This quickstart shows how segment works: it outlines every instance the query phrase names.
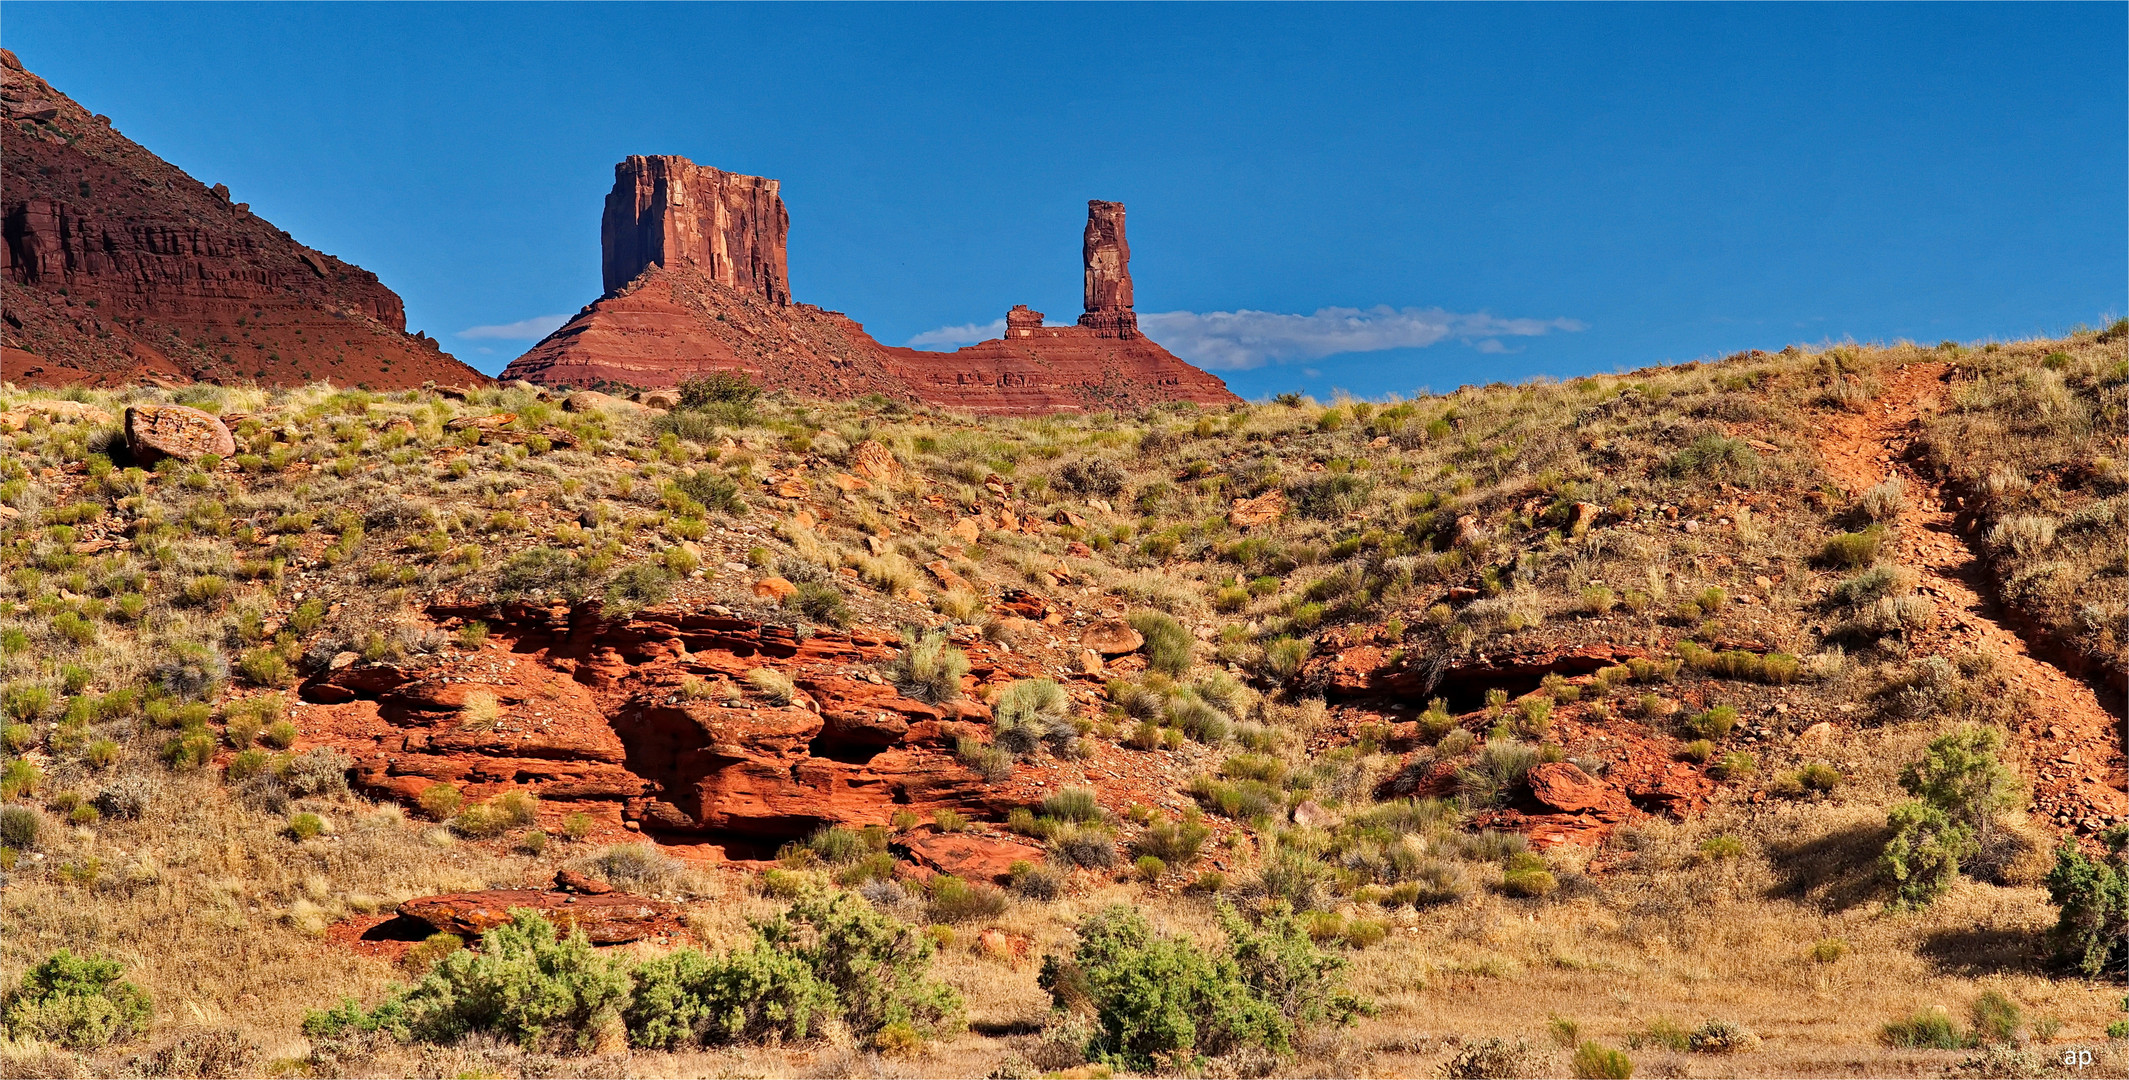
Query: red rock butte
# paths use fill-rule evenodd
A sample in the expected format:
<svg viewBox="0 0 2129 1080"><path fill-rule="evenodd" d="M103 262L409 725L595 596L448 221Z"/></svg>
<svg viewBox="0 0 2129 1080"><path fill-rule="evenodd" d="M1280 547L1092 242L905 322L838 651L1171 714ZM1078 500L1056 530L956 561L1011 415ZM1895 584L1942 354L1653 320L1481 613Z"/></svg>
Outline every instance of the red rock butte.
<svg viewBox="0 0 2129 1080"><path fill-rule="evenodd" d="M1085 313L1071 326L1044 326L1043 315L1019 304L1006 315L1006 336L945 353L882 345L844 314L792 301L787 270L788 217L775 180L729 173L672 156L632 156L619 163L602 222L602 274L607 293L509 365L501 377L571 387L668 387L711 371L740 369L771 388L833 399L871 394L989 414L1037 414L1057 411L1139 407L1171 400L1221 406L1239 400L1218 378L1178 358L1140 333L1134 310L1122 203L1091 200L1083 247Z"/></svg>
<svg viewBox="0 0 2129 1080"><path fill-rule="evenodd" d="M305 246L215 185L211 189L124 136L21 65L13 52L0 50L0 159L5 165L0 188L0 378L30 384L210 381L291 385L320 380L385 389L415 387L427 381L477 385L487 380L423 335L406 333L403 301L367 270Z"/></svg>

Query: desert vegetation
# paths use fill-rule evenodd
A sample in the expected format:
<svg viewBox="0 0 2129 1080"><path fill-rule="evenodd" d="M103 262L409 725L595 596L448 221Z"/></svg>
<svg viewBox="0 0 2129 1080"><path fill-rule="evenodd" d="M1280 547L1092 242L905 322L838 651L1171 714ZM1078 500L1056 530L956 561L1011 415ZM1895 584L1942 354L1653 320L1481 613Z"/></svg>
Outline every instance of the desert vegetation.
<svg viewBox="0 0 2129 1080"><path fill-rule="evenodd" d="M528 388L382 393L332 388L0 392L0 873L0 1022L10 1074L602 1075L606 1073L1748 1075L1853 1072L2042 1075L2069 1053L2121 1072L2128 928L2118 726L2083 739L2058 668L2122 663L2124 332L1974 347L1841 346L1434 396L985 420L881 400L802 401L729 378L685 388L670 413L613 405L574 411ZM881 642L829 674L755 656L699 661L658 702L770 717L845 712L850 686L928 709L967 803L788 830L726 854L597 800L541 796L523 780L363 782L337 711L305 694L336 671L530 663L553 623L711 610L791 642ZM674 936L602 948L528 912L481 936L365 941L409 897L544 882L565 868L677 906ZM238 443L229 458L133 460L114 420L127 404L169 400L221 415ZM423 737L477 745L541 731L526 697L471 687ZM918 868L913 851L939 838L1017 852L993 874ZM1912 447L1871 442L1889 385L1930 388ZM2002 615L1961 604L1921 545L1969 551ZM1828 471L1847 438L1871 475Z"/></svg>

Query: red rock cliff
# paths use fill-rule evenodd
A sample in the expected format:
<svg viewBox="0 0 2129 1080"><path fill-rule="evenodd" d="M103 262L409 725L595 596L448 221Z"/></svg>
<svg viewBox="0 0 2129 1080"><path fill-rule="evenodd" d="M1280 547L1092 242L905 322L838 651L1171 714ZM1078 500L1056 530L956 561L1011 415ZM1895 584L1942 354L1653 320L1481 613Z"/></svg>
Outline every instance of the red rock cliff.
<svg viewBox="0 0 2129 1080"><path fill-rule="evenodd" d="M407 335L402 300L367 270L304 246L230 197L222 184L210 189L127 138L24 68L12 53L0 49L0 237L1 378L20 383L125 382L149 379L298 384L319 379L384 388L415 387L427 379L461 384L486 381L421 335Z"/></svg>
<svg viewBox="0 0 2129 1080"><path fill-rule="evenodd" d="M773 304L790 304L786 250L790 222L776 180L730 173L694 164L682 156L631 156L616 166L616 184L607 197L602 225L603 281L607 293L617 292L650 267L694 267L717 285L753 292Z"/></svg>

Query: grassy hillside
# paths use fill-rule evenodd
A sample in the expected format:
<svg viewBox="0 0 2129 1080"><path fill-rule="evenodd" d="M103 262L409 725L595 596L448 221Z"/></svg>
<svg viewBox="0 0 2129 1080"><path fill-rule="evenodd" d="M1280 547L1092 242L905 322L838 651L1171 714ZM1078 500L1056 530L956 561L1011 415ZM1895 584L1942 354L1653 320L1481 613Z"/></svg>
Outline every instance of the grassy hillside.
<svg viewBox="0 0 2129 1080"><path fill-rule="evenodd" d="M992 1074L1198 1069L1210 1074L1603 1075L1623 1053L1639 1075L1939 1075L1947 1069L2038 1070L2081 1048L2121 1073L2122 972L2065 961L2047 881L2065 841L2098 860L2104 830L2127 819L2120 721L2076 672L2122 669L2125 614L2124 331L1980 347L1837 347L1390 402L1307 402L989 421L874 402L822 403L711 389L672 414L607 403L572 412L525 389L437 395L209 388L1 395L0 704L6 709L0 986L62 949L115 959L152 1002L152 1020L73 1041L15 994L1 1051L13 1076L88 1073L382 1075ZM666 835L622 802L527 800L508 777L452 788L464 807L367 785L352 756L379 716L311 692L342 669L438 675L517 663L598 689L599 671L761 710L831 696L803 652L786 662L686 643L653 657L564 659L548 620L622 632L713 609L721 617L888 658L835 672L970 705L951 768L986 795L967 835L1047 848L1004 889L921 887L875 853L930 828L915 815L784 846L785 836ZM570 866L679 902L690 943L718 957L795 903L850 888L887 923L937 928L894 947L964 1004L892 1023L831 1009L803 1034L655 1037L635 1006L523 1032L483 1020L461 1039L303 1025L346 997L374 1007L435 957L361 939L410 896L541 883ZM177 400L224 417L239 447L229 460L131 462L117 425L126 404ZM1205 987L1200 1030L1121 1041L1106 966L1181 963L1154 984ZM467 699L458 736L480 756L532 706ZM1090 673L1081 640L1108 616L1127 618L1146 644ZM638 998L671 943L623 945L571 963L634 965ZM1113 903L1195 946L1125 948ZM1556 779L1587 795L1589 809L1563 811Z"/></svg>

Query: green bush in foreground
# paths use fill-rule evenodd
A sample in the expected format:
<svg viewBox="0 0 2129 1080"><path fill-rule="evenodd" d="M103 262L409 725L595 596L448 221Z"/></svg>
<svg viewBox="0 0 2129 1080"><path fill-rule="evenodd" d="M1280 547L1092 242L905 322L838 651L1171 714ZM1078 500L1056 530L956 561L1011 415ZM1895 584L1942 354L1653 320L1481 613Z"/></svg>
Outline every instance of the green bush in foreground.
<svg viewBox="0 0 2129 1080"><path fill-rule="evenodd" d="M559 939L552 924L532 911L514 911L512 922L485 934L478 949L450 951L412 988L397 991L370 1011L349 1000L330 1010L308 1014L303 1032L315 1040L349 1032L379 1032L403 1041L447 1043L473 1033L491 1034L548 1052L586 1052L623 1033L633 1045L662 1049L809 1036L831 1017L868 1041L890 1027L928 1037L959 1022L963 1006L956 992L928 976L935 945L920 929L881 913L849 893L804 891L785 914L759 925L748 944L719 956L684 949L634 965L598 954L580 933Z"/></svg>
<svg viewBox="0 0 2129 1080"><path fill-rule="evenodd" d="M1337 973L1345 961L1319 950L1290 908L1281 905L1253 927L1223 901L1217 911L1229 948L1210 955L1188 940L1155 933L1140 913L1118 904L1084 918L1077 928L1079 942L1071 959L1046 955L1039 980L1059 1008L1091 1014L1096 1030L1085 1049L1089 1056L1135 1069L1151 1069L1160 1061L1186 1060L1252 1046L1283 1054L1290 1051L1298 1024L1327 1020L1344 1022L1363 1006L1337 989Z"/></svg>
<svg viewBox="0 0 2129 1080"><path fill-rule="evenodd" d="M2129 849L2129 828L2117 826L2101 834L2110 852L2104 859L2092 859L2067 842L2056 851L2057 863L2045 879L2051 900L2061 910L2054 932L2059 952L2069 965L2087 977L2129 971Z"/></svg>
<svg viewBox="0 0 2129 1080"><path fill-rule="evenodd" d="M63 948L25 974L19 986L0 997L0 1024L12 1039L41 1039L78 1050L95 1049L113 1042L123 1042L143 1034L152 1013L151 1003L142 988L121 978L124 968L115 960L79 957Z"/></svg>

